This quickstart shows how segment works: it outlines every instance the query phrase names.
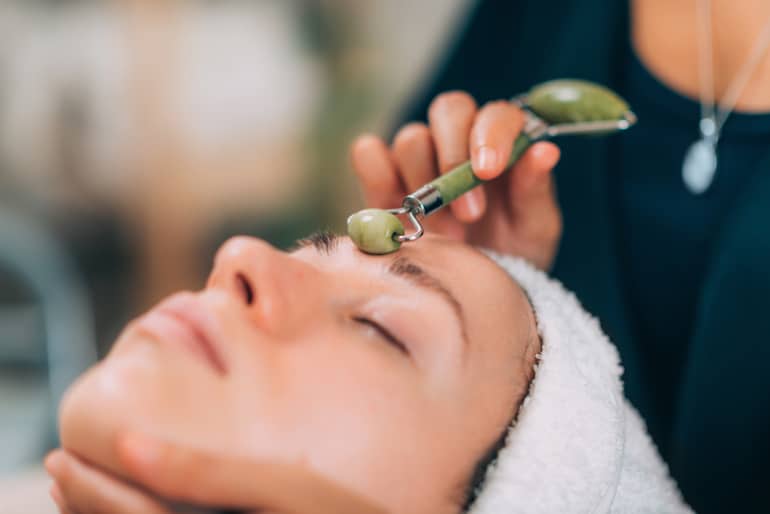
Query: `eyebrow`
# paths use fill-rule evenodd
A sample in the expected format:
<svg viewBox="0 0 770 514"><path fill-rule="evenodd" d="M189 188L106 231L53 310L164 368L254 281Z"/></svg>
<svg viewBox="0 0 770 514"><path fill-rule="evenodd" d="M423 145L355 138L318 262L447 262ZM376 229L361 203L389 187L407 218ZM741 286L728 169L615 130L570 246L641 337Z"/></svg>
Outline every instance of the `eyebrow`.
<svg viewBox="0 0 770 514"><path fill-rule="evenodd" d="M431 291L440 295L451 307L460 325L464 348L468 347L468 339L465 318L462 305L453 293L439 280L413 261L401 255L388 266L387 270L391 275L405 279L417 286ZM342 236L325 230L315 232L307 237L297 241L294 249L300 249L311 245L320 253L327 255L333 254Z"/></svg>
<svg viewBox="0 0 770 514"><path fill-rule="evenodd" d="M467 347L468 341L465 319L462 306L458 300L444 284L413 261L403 256L395 259L388 268L388 272L395 276L401 277L422 288L427 289L442 296L449 304L453 310L459 322L464 346Z"/></svg>
<svg viewBox="0 0 770 514"><path fill-rule="evenodd" d="M313 246L319 253L326 255L330 255L337 247L340 239L339 235L327 230L322 230L313 233L305 238L298 239L293 249L296 250L309 246Z"/></svg>

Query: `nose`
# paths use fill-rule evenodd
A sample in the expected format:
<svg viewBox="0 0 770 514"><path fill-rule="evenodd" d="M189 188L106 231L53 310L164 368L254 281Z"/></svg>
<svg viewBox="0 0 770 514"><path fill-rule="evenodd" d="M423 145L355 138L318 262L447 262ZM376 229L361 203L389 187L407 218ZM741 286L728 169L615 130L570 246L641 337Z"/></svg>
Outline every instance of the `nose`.
<svg viewBox="0 0 770 514"><path fill-rule="evenodd" d="M315 267L273 247L266 242L255 238L241 236L229 239L218 251L207 287L226 290L242 307L247 316L263 330L276 334L294 332L307 328L313 317L318 311L315 307L319 305L324 289L321 285L323 278L322 272Z"/></svg>

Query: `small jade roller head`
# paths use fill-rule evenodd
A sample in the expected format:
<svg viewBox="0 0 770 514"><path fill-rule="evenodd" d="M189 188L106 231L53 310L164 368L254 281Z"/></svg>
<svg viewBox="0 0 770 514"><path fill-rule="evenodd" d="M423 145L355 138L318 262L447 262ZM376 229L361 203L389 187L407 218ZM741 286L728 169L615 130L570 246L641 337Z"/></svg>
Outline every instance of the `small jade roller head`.
<svg viewBox="0 0 770 514"><path fill-rule="evenodd" d="M540 84L532 88L526 96L526 103L529 109L550 124L555 124L606 121L619 120L623 119L630 110L629 105L621 97L611 90L601 85L586 81L573 79L559 79Z"/></svg>
<svg viewBox="0 0 770 514"><path fill-rule="evenodd" d="M366 253L379 255L393 252L399 249L401 245L400 236L404 235L405 230L401 221L393 214L387 210L375 209L366 209L350 215L347 221L347 229L349 237L360 250Z"/></svg>

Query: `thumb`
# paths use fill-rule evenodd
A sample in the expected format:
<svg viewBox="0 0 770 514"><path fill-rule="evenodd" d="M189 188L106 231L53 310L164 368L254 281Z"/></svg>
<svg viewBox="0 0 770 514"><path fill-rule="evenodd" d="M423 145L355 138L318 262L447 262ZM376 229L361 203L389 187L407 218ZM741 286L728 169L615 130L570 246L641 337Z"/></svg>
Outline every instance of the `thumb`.
<svg viewBox="0 0 770 514"><path fill-rule="evenodd" d="M117 452L122 464L139 484L158 495L173 501L210 506L253 509L269 509L285 514L385 514L384 510L374 506L359 496L320 476L302 464L250 459L209 453L205 451L176 445L139 434L126 434L119 438Z"/></svg>

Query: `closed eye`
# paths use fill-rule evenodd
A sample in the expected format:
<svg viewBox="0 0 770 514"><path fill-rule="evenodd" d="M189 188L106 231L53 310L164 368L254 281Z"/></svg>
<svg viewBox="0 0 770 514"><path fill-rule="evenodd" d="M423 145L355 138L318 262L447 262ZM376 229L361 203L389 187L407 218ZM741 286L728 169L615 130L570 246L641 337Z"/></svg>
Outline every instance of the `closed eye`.
<svg viewBox="0 0 770 514"><path fill-rule="evenodd" d="M409 354L408 350L405 344L397 338L389 331L381 325L374 321L368 318L358 316L353 318L353 321L369 327L375 330L378 334L381 337L389 343L405 354Z"/></svg>

